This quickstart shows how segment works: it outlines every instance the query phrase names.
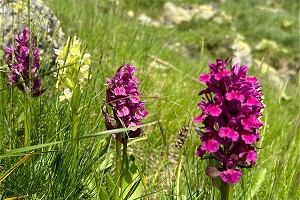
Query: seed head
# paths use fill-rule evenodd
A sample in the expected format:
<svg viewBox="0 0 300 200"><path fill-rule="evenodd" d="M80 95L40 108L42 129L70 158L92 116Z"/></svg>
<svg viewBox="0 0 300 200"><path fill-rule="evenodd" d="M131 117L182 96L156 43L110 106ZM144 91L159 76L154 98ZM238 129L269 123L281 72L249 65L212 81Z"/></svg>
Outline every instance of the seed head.
<svg viewBox="0 0 300 200"><path fill-rule="evenodd" d="M187 137L186 133L188 130L188 126L183 126L181 130L179 131L179 135L175 144L175 147L179 149L182 148L182 147L187 139Z"/></svg>

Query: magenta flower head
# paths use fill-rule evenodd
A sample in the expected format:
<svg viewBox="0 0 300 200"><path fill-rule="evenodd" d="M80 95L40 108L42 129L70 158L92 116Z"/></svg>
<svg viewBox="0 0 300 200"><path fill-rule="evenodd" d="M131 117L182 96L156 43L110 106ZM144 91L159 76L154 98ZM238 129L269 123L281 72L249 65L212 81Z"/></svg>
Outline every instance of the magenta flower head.
<svg viewBox="0 0 300 200"><path fill-rule="evenodd" d="M7 54L6 59L8 66L10 70L8 77L11 81L6 84L11 87L13 84L17 84L17 87L22 91L26 90L31 92L32 96L37 96L44 92L40 90L41 83L39 78L38 71L40 66L39 57L39 50L37 49L36 40L30 36L30 29L24 29L22 34L18 34L20 35L15 34L15 47L12 45L5 50ZM21 84L22 81L25 81L25 83ZM25 80L31 79L29 82ZM32 53L32 59L31 56L31 51Z"/></svg>
<svg viewBox="0 0 300 200"><path fill-rule="evenodd" d="M217 59L215 64L209 62L210 74L200 74L200 81L206 84L207 88L199 93L202 98L198 105L202 110L202 114L194 119L194 122L202 123L204 125L195 130L200 134L202 143L197 150L196 155L203 158L206 153L209 153L211 158L216 159L220 162L219 175L224 182L231 184L238 182L242 175L242 171L237 168L250 168L255 164L257 157L255 142L260 140L258 130L264 124L258 118L262 116L261 111L264 106L262 100L261 86L258 82L257 77L251 76L246 76L248 66L242 66L238 63L226 70L229 60L228 58L224 61L221 59Z"/></svg>
<svg viewBox="0 0 300 200"><path fill-rule="evenodd" d="M112 111L112 115L109 114L107 105L103 108L102 112L105 118L105 125L108 130L112 129L133 127L141 125L141 120L149 113L144 109L145 103L140 101L140 96L141 94L138 90L138 86L139 80L134 76L135 70L136 72L135 66L131 66L128 64L119 67L115 75L112 79L107 78L108 88L106 92L106 104L111 107ZM122 141L128 140L128 137L132 138L140 136L143 133L141 128L134 128L126 135L122 135Z"/></svg>

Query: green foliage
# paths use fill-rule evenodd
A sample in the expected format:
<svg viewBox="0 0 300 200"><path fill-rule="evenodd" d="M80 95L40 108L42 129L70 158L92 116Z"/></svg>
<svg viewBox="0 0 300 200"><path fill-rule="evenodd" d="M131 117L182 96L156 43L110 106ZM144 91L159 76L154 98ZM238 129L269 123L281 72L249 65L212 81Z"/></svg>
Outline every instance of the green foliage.
<svg viewBox="0 0 300 200"><path fill-rule="evenodd" d="M127 157L127 155L123 155L123 162L122 167L123 165L123 171L121 181L121 190L122 196L121 194L122 199L135 199L141 197L142 193L142 181L141 183L142 177L142 173L135 162L135 158L132 155L128 161L128 158L124 159L124 156Z"/></svg>

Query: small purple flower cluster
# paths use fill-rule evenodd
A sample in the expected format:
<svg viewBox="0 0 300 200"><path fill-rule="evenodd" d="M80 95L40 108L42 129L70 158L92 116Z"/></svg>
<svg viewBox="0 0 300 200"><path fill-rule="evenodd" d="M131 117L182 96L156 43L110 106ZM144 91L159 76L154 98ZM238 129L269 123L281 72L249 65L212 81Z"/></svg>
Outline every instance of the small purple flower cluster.
<svg viewBox="0 0 300 200"><path fill-rule="evenodd" d="M16 48L12 45L8 48L5 49L7 54L6 58L9 69L11 70L8 77L11 81L6 84L11 87L13 84L17 84L17 87L22 91L26 90L31 92L32 96L37 96L41 94L40 88L41 84L39 77L38 72L40 66L39 57L39 51L36 46L36 42L34 38L31 38L30 34L30 30L26 28L21 34L15 36L15 40ZM30 53L31 49L33 52L33 57L31 61L30 57ZM25 83L25 85L19 82L25 81ZM30 78L33 79L30 81L26 81Z"/></svg>
<svg viewBox="0 0 300 200"><path fill-rule="evenodd" d="M224 62L221 58L216 60L216 64L212 63L209 64L210 70L210 74L200 74L200 82L206 83L207 88L199 93L203 100L198 105L202 110L202 114L194 119L195 122L202 122L203 126L197 131L201 136L202 145L197 149L196 156L203 158L206 152L211 153L213 157L220 161L219 175L224 182L231 184L238 182L242 175L242 171L237 169L237 167L244 168L250 168L254 165L257 158L256 148L253 144L260 140L258 130L264 124L258 118L262 116L261 111L264 106L262 102L262 94L260 89L260 85L257 78L253 76L246 76L248 66L242 66L238 63L233 66L228 70L225 68L230 59L227 58Z"/></svg>
<svg viewBox="0 0 300 200"><path fill-rule="evenodd" d="M105 118L105 123L108 130L112 129L128 127L132 127L141 125L140 121L149 113L144 109L145 103L140 101L140 96L141 94L138 90L138 86L139 80L134 76L135 70L136 72L135 66L131 66L129 64L119 67L115 75L112 79L107 78L108 88L106 94L106 101L109 106L111 106L113 113L113 117L108 114L108 109L102 111ZM128 136L123 135L123 140L128 137L132 138L137 137L142 134L142 128L133 128L128 134ZM114 120L116 123L112 123Z"/></svg>

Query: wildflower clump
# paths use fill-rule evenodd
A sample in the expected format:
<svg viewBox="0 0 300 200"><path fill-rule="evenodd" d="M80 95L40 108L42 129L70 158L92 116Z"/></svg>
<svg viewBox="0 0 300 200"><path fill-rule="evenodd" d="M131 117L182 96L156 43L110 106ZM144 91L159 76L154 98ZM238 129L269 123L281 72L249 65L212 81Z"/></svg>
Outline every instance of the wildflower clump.
<svg viewBox="0 0 300 200"><path fill-rule="evenodd" d="M112 109L112 117L108 112L108 108L103 109L103 114L105 118L105 123L108 130L112 129L133 127L141 125L140 121L149 113L144 109L145 102L140 101L140 96L141 94L138 90L138 85L139 81L134 75L136 70L135 66L131 66L127 64L118 68L118 69L115 75L112 79L107 78L108 88L106 92L106 102ZM137 137L142 134L142 128L132 128L128 135L122 135L123 142L128 137L132 138Z"/></svg>
<svg viewBox="0 0 300 200"><path fill-rule="evenodd" d="M258 118L262 116L261 111L264 106L262 100L261 86L258 82L257 76L246 76L248 66L242 66L238 63L233 66L228 70L226 68L229 60L216 59L216 64L212 63L209 64L210 70L210 74L200 74L200 81L206 84L207 88L199 93L203 100L198 105L202 110L202 114L194 119L194 122L200 122L204 125L196 131L200 134L202 143L197 150L196 155L203 158L206 153L210 153L212 158L219 160L220 166L217 170L220 178L226 183L231 184L238 182L242 175L242 171L237 168L250 168L255 164L257 157L256 147L254 143L260 140L258 129L264 124Z"/></svg>
<svg viewBox="0 0 300 200"><path fill-rule="evenodd" d="M81 44L79 40L76 36L72 39L69 37L65 46L61 49L55 49L55 54L56 52L57 57L56 61L58 69L56 88L57 88L63 91L63 95L58 98L62 101L66 99L70 101L72 97L76 90L82 92L83 87L86 83L86 80L92 75L89 75L89 66L91 62L90 60L91 54L83 54L80 46Z"/></svg>
<svg viewBox="0 0 300 200"><path fill-rule="evenodd" d="M9 86L15 85L22 91L27 91L33 96L37 96L44 92L40 90L41 83L38 72L40 65L39 57L40 55L37 46L35 38L30 36L30 30L26 28L21 34L15 34L15 46L11 44L6 50L5 50L7 54L6 58L7 64L10 70L8 77L11 81L6 84Z"/></svg>

